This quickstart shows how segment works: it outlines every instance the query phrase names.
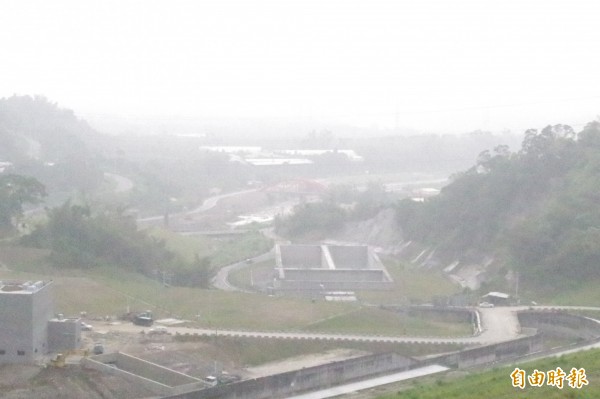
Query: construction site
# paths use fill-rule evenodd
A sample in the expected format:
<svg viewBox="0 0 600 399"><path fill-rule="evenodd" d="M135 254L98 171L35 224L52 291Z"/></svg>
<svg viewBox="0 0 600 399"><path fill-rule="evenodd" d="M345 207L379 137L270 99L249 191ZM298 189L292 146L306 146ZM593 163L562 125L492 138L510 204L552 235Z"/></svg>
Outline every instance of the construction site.
<svg viewBox="0 0 600 399"><path fill-rule="evenodd" d="M67 339L72 332L62 325L73 325L75 318L53 318L49 306L37 311L45 314L50 319L33 327L22 323L2 323L5 343L8 336L7 328L12 328L9 336L26 337L30 328L46 328L47 341L40 338L39 343L50 348L45 353L28 360L0 366L0 395L4 398L153 398L160 397L185 399L208 398L245 398L252 399L281 398L340 385L360 382L366 386L384 375L388 378L496 363L543 351L545 340L569 340L584 344L600 338L600 324L594 320L557 311L529 310L525 307L485 308L436 308L422 306L410 309L401 307L385 309L393 317L394 313L412 311L470 320L474 332L463 337L445 338L426 338L391 336L358 336L311 333L239 331L199 328L193 322L171 318L154 320L148 312L132 313L119 318L85 314L75 324L87 327L80 334L79 346L60 346L54 342L52 330L59 327L60 337ZM4 301L29 298L29 305L46 295L46 300L52 301L51 283L41 284L22 282L18 284L4 284L1 296ZM493 335L495 327L487 321L498 312L518 318L520 332L514 337ZM270 359L258 356L265 352L278 355ZM94 351L98 343L102 344L102 354ZM29 313L30 307L22 307L18 312ZM18 307L2 306L3 312ZM250 352L257 353L251 361Z"/></svg>

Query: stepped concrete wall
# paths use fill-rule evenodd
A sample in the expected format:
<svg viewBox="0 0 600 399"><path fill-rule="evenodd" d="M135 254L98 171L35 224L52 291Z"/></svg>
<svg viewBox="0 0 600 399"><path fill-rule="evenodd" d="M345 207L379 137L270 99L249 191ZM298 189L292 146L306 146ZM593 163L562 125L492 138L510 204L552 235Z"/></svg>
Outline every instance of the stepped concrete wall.
<svg viewBox="0 0 600 399"><path fill-rule="evenodd" d="M544 335L565 338L575 338L585 340L592 340L600 338L600 321L585 317L566 313L563 311L532 311L520 311L518 315L520 326L534 328L543 331Z"/></svg>
<svg viewBox="0 0 600 399"><path fill-rule="evenodd" d="M136 384L140 384L149 389L161 395L170 395L205 388L206 384L199 379L178 372L148 361L122 353L114 353L94 356L82 359L82 366L94 369L111 374L118 375Z"/></svg>
<svg viewBox="0 0 600 399"><path fill-rule="evenodd" d="M209 388L198 391L175 395L168 397L175 399L209 399L213 398L228 399L260 399L283 398L293 394L336 385L349 381L385 373L406 370L415 362L411 359L392 353L385 353L356 358L274 375Z"/></svg>

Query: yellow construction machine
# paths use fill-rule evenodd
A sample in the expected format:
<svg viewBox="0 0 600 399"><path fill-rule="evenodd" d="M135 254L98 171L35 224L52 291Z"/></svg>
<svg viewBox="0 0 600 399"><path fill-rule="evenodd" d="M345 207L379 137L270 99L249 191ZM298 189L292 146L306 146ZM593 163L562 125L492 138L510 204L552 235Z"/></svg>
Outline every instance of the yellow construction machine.
<svg viewBox="0 0 600 399"><path fill-rule="evenodd" d="M59 367L61 368L67 366L67 358L71 356L75 356L86 357L90 354L88 349L77 349L75 350L69 350L62 353L57 354L55 358L50 360L50 364L55 367Z"/></svg>

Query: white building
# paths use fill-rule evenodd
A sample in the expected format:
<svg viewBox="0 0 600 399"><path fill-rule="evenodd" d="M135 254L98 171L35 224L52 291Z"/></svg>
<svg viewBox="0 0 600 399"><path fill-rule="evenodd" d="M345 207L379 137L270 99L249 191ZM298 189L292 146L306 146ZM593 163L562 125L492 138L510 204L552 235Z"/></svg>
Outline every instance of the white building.
<svg viewBox="0 0 600 399"><path fill-rule="evenodd" d="M51 288L52 282L40 281L36 282L0 281L0 364L17 363L33 363L46 353L78 348L80 344L80 319L54 319L54 308Z"/></svg>

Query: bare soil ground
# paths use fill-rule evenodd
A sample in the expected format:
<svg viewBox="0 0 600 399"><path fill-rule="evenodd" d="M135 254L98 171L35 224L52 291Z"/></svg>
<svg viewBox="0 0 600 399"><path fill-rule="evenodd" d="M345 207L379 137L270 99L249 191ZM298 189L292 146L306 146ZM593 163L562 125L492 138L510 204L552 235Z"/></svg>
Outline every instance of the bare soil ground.
<svg viewBox="0 0 600 399"><path fill-rule="evenodd" d="M327 352L316 354L309 354L286 359L282 361L272 362L255 367L251 367L246 370L249 377L254 378L297 370L308 367L312 367L332 362L344 360L367 355L368 352L350 349L336 349Z"/></svg>
<svg viewBox="0 0 600 399"><path fill-rule="evenodd" d="M220 350L219 345L212 342L174 342L171 335L152 335L136 333L118 333L110 331L105 333L95 332L85 332L83 346L90 348L93 342L102 342L108 352L121 351L198 378L222 372L246 378L253 378L355 357L367 354L367 352L353 349L335 349L323 353L298 356L286 360L268 363L260 366L245 368L237 358L230 351ZM78 364L79 358L72 356L67 359L67 366L63 368L49 366L18 365L0 366L0 397L10 399L32 399L61 398L72 399L87 398L96 399L155 398L159 396L155 393L119 377L84 368Z"/></svg>
<svg viewBox="0 0 600 399"><path fill-rule="evenodd" d="M87 370L78 365L69 365L65 368L11 365L0 367L0 397L7 399L79 399L83 398L96 399L155 398L156 394L136 384L131 383L119 377L102 373L92 370Z"/></svg>

